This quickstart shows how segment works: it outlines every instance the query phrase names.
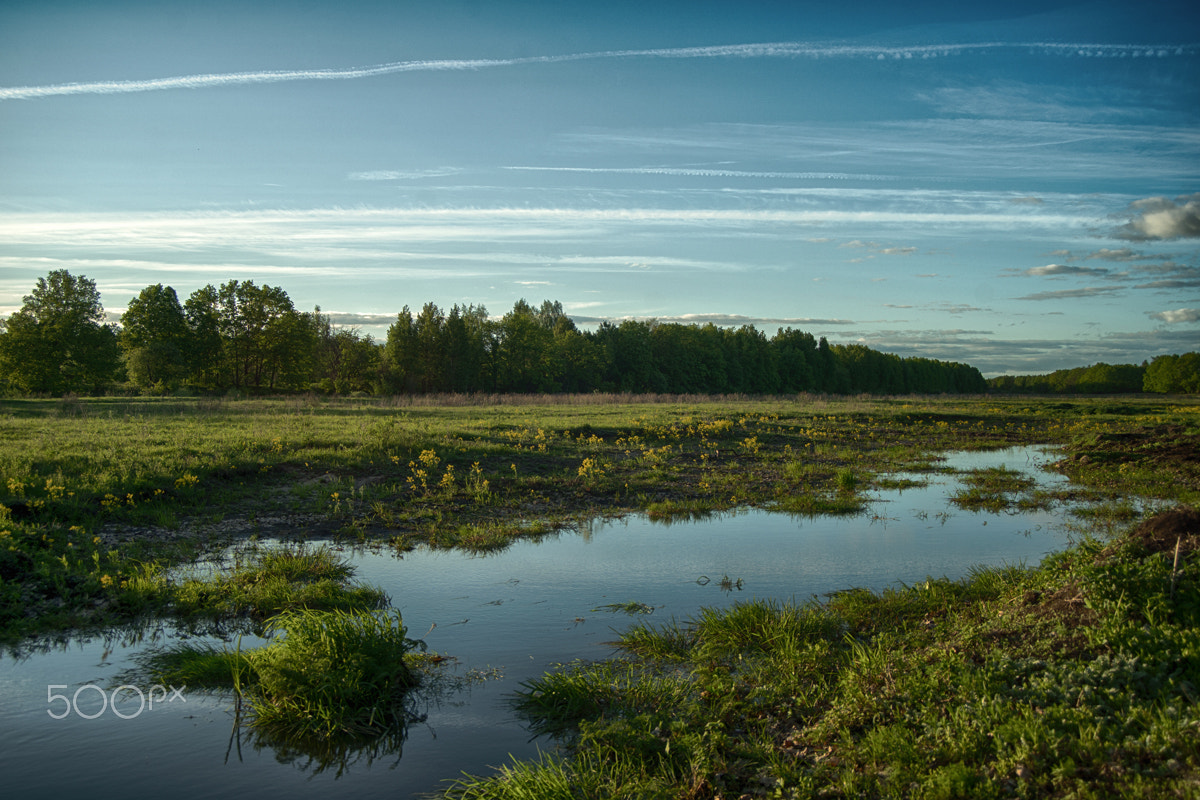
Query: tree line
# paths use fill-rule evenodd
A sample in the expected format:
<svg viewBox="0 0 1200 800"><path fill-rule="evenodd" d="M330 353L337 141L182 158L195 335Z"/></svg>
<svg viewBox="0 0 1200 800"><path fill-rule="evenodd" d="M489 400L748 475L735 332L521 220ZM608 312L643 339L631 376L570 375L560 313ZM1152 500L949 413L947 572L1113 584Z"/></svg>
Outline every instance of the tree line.
<svg viewBox="0 0 1200 800"><path fill-rule="evenodd" d="M823 337L786 327L770 338L750 325L737 328L630 320L581 331L554 300L536 307L522 300L497 320L482 306L456 304L447 311L429 302L414 313L407 305L397 316L382 343L353 329L336 328L319 307L311 312L297 311L284 289L237 280L196 290L182 303L174 289L157 283L132 298L118 325L107 323L94 281L58 269L39 281L20 309L0 324L0 391L19 394L99 393L127 387L150 393L188 388L202 392L244 391L258 393L306 391L383 394L448 392L541 393L573 392L688 393L980 393L988 387L978 370L969 365L879 352L861 345L832 345Z"/></svg>
<svg viewBox="0 0 1200 800"><path fill-rule="evenodd" d="M1200 353L1191 352L1179 355L1162 355L1139 365L1131 364L1113 365L1101 362L1085 367L1067 369L1036 375L1001 376L988 380L989 391L1011 394L1063 394L1200 393Z"/></svg>

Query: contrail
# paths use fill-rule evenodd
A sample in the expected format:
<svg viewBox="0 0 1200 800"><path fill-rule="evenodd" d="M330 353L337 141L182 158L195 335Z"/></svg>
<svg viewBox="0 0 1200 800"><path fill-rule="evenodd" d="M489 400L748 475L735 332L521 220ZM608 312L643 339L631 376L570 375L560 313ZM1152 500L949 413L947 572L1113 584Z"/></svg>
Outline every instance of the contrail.
<svg viewBox="0 0 1200 800"><path fill-rule="evenodd" d="M1200 44L1172 45L1136 45L1002 42L906 46L843 45L803 42L776 42L697 47L606 51L501 59L416 60L341 69L282 70L203 74L139 80L82 82L50 85L0 88L0 101L80 94L111 94L297 81L351 80L407 72L479 70L533 64L549 64L575 61L641 58L867 58L881 61L923 59L1003 49L1022 50L1051 55L1114 58L1160 58L1198 54Z"/></svg>

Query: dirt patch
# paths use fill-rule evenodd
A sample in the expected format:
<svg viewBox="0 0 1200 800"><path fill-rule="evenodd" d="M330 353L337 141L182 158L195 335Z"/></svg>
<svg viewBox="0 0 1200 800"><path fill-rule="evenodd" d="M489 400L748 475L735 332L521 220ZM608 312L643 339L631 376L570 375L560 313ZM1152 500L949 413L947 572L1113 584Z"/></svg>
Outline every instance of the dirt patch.
<svg viewBox="0 0 1200 800"><path fill-rule="evenodd" d="M1072 446L1073 453L1064 463L1076 462L1083 464L1099 462L1149 462L1159 466L1193 466L1200 463L1200 435L1189 433L1183 425L1161 425L1141 428L1135 431L1098 434L1089 441Z"/></svg>
<svg viewBox="0 0 1200 800"><path fill-rule="evenodd" d="M1175 509L1160 513L1142 522L1129 536L1130 540L1139 544L1151 552L1173 554L1178 543L1180 559L1200 549L1200 510L1187 506L1182 506Z"/></svg>
<svg viewBox="0 0 1200 800"><path fill-rule="evenodd" d="M1028 591L1023 598L1024 605L1031 608L1032 612L1039 616L1057 618L1069 627L1088 626L1094 624L1097 618L1097 613L1086 605L1081 589L1077 584L1071 583L1051 592Z"/></svg>
<svg viewBox="0 0 1200 800"><path fill-rule="evenodd" d="M183 541L197 541L205 543L222 542L251 536L283 538L301 536L305 538L315 538L332 535L335 526L325 515L305 514L231 516L219 521L185 520L175 527L110 524L103 526L97 533L105 547L112 547L136 541L162 544Z"/></svg>

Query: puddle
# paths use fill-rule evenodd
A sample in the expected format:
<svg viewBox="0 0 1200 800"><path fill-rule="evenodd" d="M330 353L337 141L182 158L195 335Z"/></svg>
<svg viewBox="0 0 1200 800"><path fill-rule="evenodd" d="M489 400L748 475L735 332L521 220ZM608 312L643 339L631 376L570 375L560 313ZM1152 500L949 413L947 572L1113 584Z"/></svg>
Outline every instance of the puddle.
<svg viewBox="0 0 1200 800"><path fill-rule="evenodd" d="M461 671L495 669L499 676L428 704L426 722L411 725L401 753L391 752L322 771L305 756L232 740L232 702L227 698L183 689L184 698L139 710L137 695L126 689L117 707L100 710L99 686L109 688L146 641L107 649L103 642L80 643L20 660L0 658L0 741L6 788L21 797L166 795L181 791L189 797L323 797L334 793L359 797L416 797L465 772L485 773L511 759L535 757L539 746L506 707L507 695L560 662L608 657L615 632L641 620L687 619L704 606L720 607L755 597L804 600L851 587L878 589L935 577L963 578L973 565L1032 564L1067 544L1062 512L996 513L959 511L947 499L960 486L953 475L940 472L912 477L929 482L920 488L872 493L867 515L811 518L749 511L666 525L638 517L596 523L584 532L517 544L496 554L476 555L420 549L405 554L344 550L358 569L357 578L383 588L402 612L410 637L424 637L430 649L458 658ZM1065 480L1037 468L1048 459L1040 447L950 455L942 466L959 471L1001 466L1028 471L1046 487ZM632 601L653 608L653 615L632 617L603 608ZM68 705L49 695L77 696L87 720L74 713L54 720Z"/></svg>

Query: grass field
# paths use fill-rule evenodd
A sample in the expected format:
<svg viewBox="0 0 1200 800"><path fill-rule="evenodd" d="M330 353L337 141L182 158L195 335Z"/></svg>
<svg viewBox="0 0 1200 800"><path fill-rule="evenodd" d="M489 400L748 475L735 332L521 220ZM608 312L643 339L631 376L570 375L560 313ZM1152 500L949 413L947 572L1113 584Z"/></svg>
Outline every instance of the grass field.
<svg viewBox="0 0 1200 800"><path fill-rule="evenodd" d="M750 604L664 628L637 626L624 636L625 660L567 668L525 688L519 706L568 744L560 760L514 765L499 777L463 780L452 792L471 797L745 796L1198 796L1197 568L1188 546L1177 563L1164 554L1172 543L1127 536L1142 514L1135 499L1151 498L1157 510L1200 503L1200 403L1192 399L864 398L795 397L780 399L583 396L362 399L77 399L0 401L0 634L6 641L78 627L120 625L146 616L288 611L305 591L331 609L380 605L367 588L277 580L275 595L226 608L236 578L218 592L168 575L218 542L252 533L488 550L604 515L696 516L741 505L809 514L862 514L870 490L895 485L894 473L936 472L942 451L1036 444L1062 446L1056 468L1073 478L1068 488L1046 493L1004 469L969 475L955 502L967 509L1014 510L1071 502L1083 543L1034 570L983 571L963 583L938 582L880 596L852 591L818 607Z"/></svg>

